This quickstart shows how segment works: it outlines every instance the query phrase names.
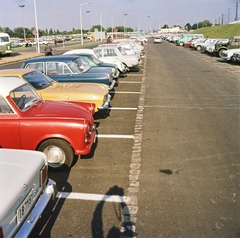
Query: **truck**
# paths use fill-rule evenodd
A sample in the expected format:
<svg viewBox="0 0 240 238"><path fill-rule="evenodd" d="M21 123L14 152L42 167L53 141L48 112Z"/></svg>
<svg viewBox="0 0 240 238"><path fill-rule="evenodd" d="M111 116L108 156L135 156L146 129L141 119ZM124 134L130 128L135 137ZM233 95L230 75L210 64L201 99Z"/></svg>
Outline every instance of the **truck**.
<svg viewBox="0 0 240 238"><path fill-rule="evenodd" d="M214 49L213 54L218 56L221 57L223 52L224 51L229 49L233 49L236 48L236 49L240 48L240 36L234 36L230 37L228 41L224 43L220 42L220 43L215 44L215 48Z"/></svg>
<svg viewBox="0 0 240 238"><path fill-rule="evenodd" d="M12 53L10 40L10 36L6 33L0 32L0 55L9 55L9 57L11 53Z"/></svg>

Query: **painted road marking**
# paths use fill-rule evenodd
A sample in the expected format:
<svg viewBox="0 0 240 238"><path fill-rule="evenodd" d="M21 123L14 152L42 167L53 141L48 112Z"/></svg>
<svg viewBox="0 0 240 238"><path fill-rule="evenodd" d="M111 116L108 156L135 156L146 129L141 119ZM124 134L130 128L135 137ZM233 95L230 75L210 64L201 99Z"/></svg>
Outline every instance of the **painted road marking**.
<svg viewBox="0 0 240 238"><path fill-rule="evenodd" d="M121 138L128 139L132 139L135 137L132 135L117 135L111 134L113 135L109 134L98 134L97 137L100 138Z"/></svg>
<svg viewBox="0 0 240 238"><path fill-rule="evenodd" d="M56 197L58 198L67 199L72 199L97 201L114 202L121 203L125 203L130 201L130 198L125 196L111 195L92 194L88 193L84 193L66 192L58 192Z"/></svg>
<svg viewBox="0 0 240 238"><path fill-rule="evenodd" d="M116 110L136 110L139 108L131 108L117 107L111 107L109 109L113 110L111 109Z"/></svg>

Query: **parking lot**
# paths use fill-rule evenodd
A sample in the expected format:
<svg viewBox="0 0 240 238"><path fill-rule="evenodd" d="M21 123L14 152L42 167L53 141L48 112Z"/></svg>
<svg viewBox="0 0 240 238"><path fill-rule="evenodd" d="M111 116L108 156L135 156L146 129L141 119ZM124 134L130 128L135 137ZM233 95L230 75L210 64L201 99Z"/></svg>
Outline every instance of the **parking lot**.
<svg viewBox="0 0 240 238"><path fill-rule="evenodd" d="M227 64L219 59L164 42L155 45L151 38L146 46L146 56L138 72L130 72L126 78L120 78L120 84L112 93L111 110L105 115L96 115L95 120L98 134L94 148L89 155L76 160L70 171L58 173L49 172L49 177L56 181L59 192L57 198L48 207L30 237L177 237L238 237L240 233L239 194L240 175L239 166L239 106L240 70L238 65Z"/></svg>

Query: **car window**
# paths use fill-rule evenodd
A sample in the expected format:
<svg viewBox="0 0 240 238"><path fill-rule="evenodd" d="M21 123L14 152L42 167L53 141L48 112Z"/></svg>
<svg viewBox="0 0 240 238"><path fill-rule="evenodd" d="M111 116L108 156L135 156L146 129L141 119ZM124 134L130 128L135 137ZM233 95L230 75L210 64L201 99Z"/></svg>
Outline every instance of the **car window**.
<svg viewBox="0 0 240 238"><path fill-rule="evenodd" d="M126 51L121 47L118 47L118 48L122 55L127 55Z"/></svg>
<svg viewBox="0 0 240 238"><path fill-rule="evenodd" d="M18 88L17 88L10 92L10 96L11 98L19 109L22 110L26 110L36 103L41 100L41 99L32 88L29 84L25 84Z"/></svg>
<svg viewBox="0 0 240 238"><path fill-rule="evenodd" d="M50 86L52 81L49 80L45 75L38 71L33 71L33 72L23 75L23 78L31 84L34 88L38 90L46 88Z"/></svg>
<svg viewBox="0 0 240 238"><path fill-rule="evenodd" d="M104 56L110 57L109 56L111 57L113 56L117 56L117 55L114 49L103 49L104 52Z"/></svg>
<svg viewBox="0 0 240 238"><path fill-rule="evenodd" d="M46 73L47 75L52 74L70 74L72 73L68 65L64 62L46 62Z"/></svg>
<svg viewBox="0 0 240 238"><path fill-rule="evenodd" d="M44 63L42 62L32 62L34 63L29 63L23 68L27 68L39 70L39 71L44 72Z"/></svg>
<svg viewBox="0 0 240 238"><path fill-rule="evenodd" d="M10 107L2 96L0 94L0 114L7 113L13 113L12 109Z"/></svg>

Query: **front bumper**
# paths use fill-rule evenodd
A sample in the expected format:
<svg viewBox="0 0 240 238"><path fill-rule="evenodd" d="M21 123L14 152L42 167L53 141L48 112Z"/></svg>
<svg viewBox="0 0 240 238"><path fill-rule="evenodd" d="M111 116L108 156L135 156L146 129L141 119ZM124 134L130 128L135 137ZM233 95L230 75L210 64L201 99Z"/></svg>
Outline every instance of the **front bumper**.
<svg viewBox="0 0 240 238"><path fill-rule="evenodd" d="M39 198L32 210L22 225L20 229L15 236L15 238L17 238L28 237L36 224L50 200L55 198L57 193L57 190L55 181L48 179L48 182L45 189L43 193Z"/></svg>
<svg viewBox="0 0 240 238"><path fill-rule="evenodd" d="M111 99L111 95L109 94L108 93L108 98L107 99L104 103L103 105L98 107L98 110L104 110L109 108L110 103Z"/></svg>
<svg viewBox="0 0 240 238"><path fill-rule="evenodd" d="M112 82L108 89L109 89L110 92L114 87L116 83L116 80L112 80Z"/></svg>

